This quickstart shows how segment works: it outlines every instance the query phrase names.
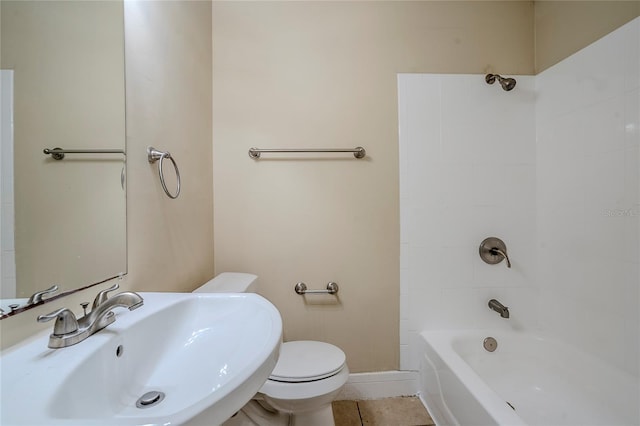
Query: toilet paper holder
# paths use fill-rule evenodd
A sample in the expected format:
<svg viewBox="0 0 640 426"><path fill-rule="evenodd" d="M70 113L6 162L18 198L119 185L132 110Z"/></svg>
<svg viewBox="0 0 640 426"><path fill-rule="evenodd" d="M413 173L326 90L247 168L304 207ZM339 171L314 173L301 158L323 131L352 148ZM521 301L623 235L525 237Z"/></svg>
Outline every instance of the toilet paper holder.
<svg viewBox="0 0 640 426"><path fill-rule="evenodd" d="M311 294L337 294L339 289L337 283L333 282L328 282L326 289L316 290L308 290L306 284L303 282L298 282L294 288L295 292L300 295Z"/></svg>

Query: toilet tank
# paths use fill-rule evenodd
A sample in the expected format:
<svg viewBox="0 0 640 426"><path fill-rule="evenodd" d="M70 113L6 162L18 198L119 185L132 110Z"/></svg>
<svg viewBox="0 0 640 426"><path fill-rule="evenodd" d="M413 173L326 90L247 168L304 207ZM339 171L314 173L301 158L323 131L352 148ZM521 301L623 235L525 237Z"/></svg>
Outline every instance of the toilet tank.
<svg viewBox="0 0 640 426"><path fill-rule="evenodd" d="M257 276L252 274L244 273L226 272L218 275L193 291L195 293L216 293L231 292L235 293L256 292L257 290Z"/></svg>

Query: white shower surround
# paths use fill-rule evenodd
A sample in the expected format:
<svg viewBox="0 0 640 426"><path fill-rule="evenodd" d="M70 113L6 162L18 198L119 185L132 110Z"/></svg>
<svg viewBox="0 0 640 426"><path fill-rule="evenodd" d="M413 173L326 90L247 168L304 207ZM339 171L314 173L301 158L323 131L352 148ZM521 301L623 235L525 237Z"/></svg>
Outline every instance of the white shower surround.
<svg viewBox="0 0 640 426"><path fill-rule="evenodd" d="M640 17L536 76L516 76L518 83L511 93L485 83L482 75L399 74L401 265L401 370L418 370L419 332L431 330L497 328L541 331L556 336L633 375L638 376L639 345L640 227L639 152L640 138ZM486 265L478 256L478 244L489 235L504 239L514 266ZM511 318L506 321L487 308L487 301L493 297L510 307Z"/></svg>
<svg viewBox="0 0 640 426"><path fill-rule="evenodd" d="M14 229L14 187L13 146L14 142L13 133L13 108L14 70L0 70L0 119L1 123L0 128L0 284L0 299L11 299L16 297L16 275Z"/></svg>
<svg viewBox="0 0 640 426"><path fill-rule="evenodd" d="M486 85L483 75L442 75L408 74L399 76L401 237L401 369L418 370L417 348L421 331L457 328L494 328L509 325L530 326L536 322L535 253L535 168L534 77L518 75L516 90L505 92L498 85ZM483 238L495 236L505 241L513 266L509 270L504 262L493 266L485 264L478 255L478 247ZM511 320L505 320L487 308L487 300L495 298L511 308Z"/></svg>

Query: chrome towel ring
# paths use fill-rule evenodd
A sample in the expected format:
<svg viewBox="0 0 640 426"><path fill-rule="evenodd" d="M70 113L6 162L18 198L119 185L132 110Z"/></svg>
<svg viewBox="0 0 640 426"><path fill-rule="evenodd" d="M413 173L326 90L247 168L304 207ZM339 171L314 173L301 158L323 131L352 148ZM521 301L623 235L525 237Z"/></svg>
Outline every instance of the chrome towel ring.
<svg viewBox="0 0 640 426"><path fill-rule="evenodd" d="M168 197L172 199L176 199L179 195L181 186L181 182L179 170L177 165L175 161L169 152L163 152L156 149L152 147L147 148L148 159L149 163L154 163L159 160L158 164L158 168L160 180L162 186L164 191ZM167 188L164 177L163 168L163 162L167 157L173 164L175 170L177 182L177 187L175 195L172 195Z"/></svg>

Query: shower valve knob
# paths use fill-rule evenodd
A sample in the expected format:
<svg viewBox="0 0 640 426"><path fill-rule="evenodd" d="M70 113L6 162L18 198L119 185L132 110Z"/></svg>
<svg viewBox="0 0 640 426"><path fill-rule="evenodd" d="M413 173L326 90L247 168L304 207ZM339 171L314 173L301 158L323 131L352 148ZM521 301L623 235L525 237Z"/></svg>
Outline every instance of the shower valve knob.
<svg viewBox="0 0 640 426"><path fill-rule="evenodd" d="M479 248L479 254L481 258L485 263L493 265L502 262L504 259L508 268L511 268L511 262L507 253L507 249L505 243L501 239L494 237L490 237L483 240Z"/></svg>

